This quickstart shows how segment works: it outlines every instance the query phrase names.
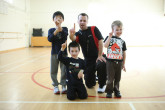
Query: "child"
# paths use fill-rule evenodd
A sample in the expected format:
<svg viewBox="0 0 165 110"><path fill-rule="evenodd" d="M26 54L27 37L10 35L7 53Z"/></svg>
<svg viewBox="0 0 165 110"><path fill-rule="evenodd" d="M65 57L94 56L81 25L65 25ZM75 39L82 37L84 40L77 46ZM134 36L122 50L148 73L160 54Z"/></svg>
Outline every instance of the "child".
<svg viewBox="0 0 165 110"><path fill-rule="evenodd" d="M61 79L60 83L62 86L62 92L61 92L62 94L66 93L67 89L66 91L66 83L65 68L64 64L60 62L59 61L57 58L58 52L60 51L61 47L61 46L67 39L68 34L68 30L67 27L61 27L61 25L64 20L64 16L62 12L58 11L53 14L53 20L55 24L56 27L54 28L49 29L48 34L48 41L52 42L51 59L51 66L50 70L51 78L53 83L52 84L54 87L54 94L58 94L60 93L59 86L58 88L59 83L57 79L58 67L59 63L60 63L61 73ZM64 55L67 56L67 49L64 50Z"/></svg>
<svg viewBox="0 0 165 110"><path fill-rule="evenodd" d="M69 49L69 53L71 54L71 58L67 57L65 57L63 56L65 48L66 48L66 43L62 44L61 50L58 55L58 59L65 64L67 72L67 97L69 100L73 100L76 99L77 95L80 99L86 99L88 96L86 89L83 83L83 80L82 79L85 66L85 61L80 58L78 58L78 55L80 51L80 47L79 44L74 41L70 43L68 47Z"/></svg>
<svg viewBox="0 0 165 110"><path fill-rule="evenodd" d="M122 26L123 26L122 22L117 20L118 21L114 21L111 26L112 30L112 32L106 37L104 45L107 49L107 59L106 63L107 75L107 84L105 92L107 93L106 96L108 98L112 98L112 94L114 90L114 93L117 98L121 98L121 95L119 89L119 84L121 77L121 69L122 69L126 72L125 64L126 54L126 50L127 50L125 41L120 38L120 37L122 33ZM115 34L114 35L114 36L111 35Z"/></svg>

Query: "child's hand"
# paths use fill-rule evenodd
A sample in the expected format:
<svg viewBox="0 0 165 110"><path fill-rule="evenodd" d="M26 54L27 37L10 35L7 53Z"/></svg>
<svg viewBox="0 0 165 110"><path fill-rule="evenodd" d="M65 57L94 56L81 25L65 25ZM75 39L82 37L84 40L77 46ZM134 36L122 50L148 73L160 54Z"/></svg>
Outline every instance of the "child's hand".
<svg viewBox="0 0 165 110"><path fill-rule="evenodd" d="M61 51L64 51L66 47L67 43L67 39L65 42L65 44L64 42L61 46Z"/></svg>
<svg viewBox="0 0 165 110"><path fill-rule="evenodd" d="M75 24L74 22L74 26L71 30L70 28L70 35L72 38L75 34Z"/></svg>
<svg viewBox="0 0 165 110"><path fill-rule="evenodd" d="M57 27L56 31L59 32L63 31L62 30L61 24L58 20L56 21L55 22L55 23Z"/></svg>
<svg viewBox="0 0 165 110"><path fill-rule="evenodd" d="M125 65L124 64L122 67L123 71L127 72L126 71Z"/></svg>
<svg viewBox="0 0 165 110"><path fill-rule="evenodd" d="M113 31L109 33L109 34L110 39L113 35Z"/></svg>
<svg viewBox="0 0 165 110"><path fill-rule="evenodd" d="M78 78L80 79L83 78L83 70L80 70L78 74Z"/></svg>

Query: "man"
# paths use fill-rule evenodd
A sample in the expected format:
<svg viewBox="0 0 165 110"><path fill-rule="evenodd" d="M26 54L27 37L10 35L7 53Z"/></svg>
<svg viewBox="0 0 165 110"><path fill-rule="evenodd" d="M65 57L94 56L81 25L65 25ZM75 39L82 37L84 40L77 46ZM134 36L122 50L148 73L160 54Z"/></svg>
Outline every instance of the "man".
<svg viewBox="0 0 165 110"><path fill-rule="evenodd" d="M102 56L103 50L103 38L98 28L94 26L90 27L87 26L88 22L88 15L86 13L82 13L78 15L78 22L80 29L78 32L75 32L75 23L73 29L70 29L70 39L79 43L82 49L83 54L85 59L86 64L86 68L84 72L85 72L85 83L88 88L91 88L96 85L96 74L95 76L96 68L96 63L97 61L106 62L105 58ZM101 76L97 78L101 79L105 81L100 81L98 82L99 84L98 92L100 93L104 92L105 87L104 86L106 82L106 74L105 72L103 73L96 73L99 74L103 74L98 76Z"/></svg>

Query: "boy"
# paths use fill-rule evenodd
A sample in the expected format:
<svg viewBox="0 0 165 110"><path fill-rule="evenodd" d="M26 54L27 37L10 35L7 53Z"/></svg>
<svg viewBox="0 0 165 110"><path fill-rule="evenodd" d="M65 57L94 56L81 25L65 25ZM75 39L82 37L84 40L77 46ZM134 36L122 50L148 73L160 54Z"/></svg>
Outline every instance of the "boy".
<svg viewBox="0 0 165 110"><path fill-rule="evenodd" d="M122 33L122 26L123 26L122 22L117 20L118 21L114 21L111 26L112 30L112 32L106 37L104 45L107 49L107 59L106 63L107 75L107 84L105 92L107 93L106 96L108 98L112 98L112 94L114 90L115 95L117 98L121 98L121 95L119 89L119 84L121 77L121 69L122 69L126 72L125 64L126 54L126 50L127 50L125 41L120 38L120 37ZM114 36L111 35L115 34L114 35Z"/></svg>
<svg viewBox="0 0 165 110"><path fill-rule="evenodd" d="M69 100L73 100L76 99L77 95L80 99L86 99L88 96L86 89L83 83L83 80L82 79L85 66L85 61L80 58L78 58L78 55L80 51L80 47L79 44L74 41L75 42L71 42L68 47L69 49L69 53L71 54L71 58L67 57L64 57L63 54L66 47L66 43L62 44L61 50L58 55L58 59L65 64L67 72L67 97Z"/></svg>
<svg viewBox="0 0 165 110"><path fill-rule="evenodd" d="M61 93L63 94L67 92L66 87L66 83L65 68L64 64L60 62L57 58L58 52L59 52L61 48L61 44L65 43L65 42L67 39L68 34L68 30L67 27L61 27L61 25L64 20L64 16L62 12L58 11L53 14L53 20L55 24L56 27L54 28L49 29L48 34L48 41L52 42L51 59L51 66L50 70L51 78L53 83L52 84L54 87L54 94L58 94L60 93L59 86L58 88L59 83L57 79L58 67L59 63L60 63L61 73L61 79L60 83L62 86L62 91ZM67 49L64 50L64 55L67 56Z"/></svg>

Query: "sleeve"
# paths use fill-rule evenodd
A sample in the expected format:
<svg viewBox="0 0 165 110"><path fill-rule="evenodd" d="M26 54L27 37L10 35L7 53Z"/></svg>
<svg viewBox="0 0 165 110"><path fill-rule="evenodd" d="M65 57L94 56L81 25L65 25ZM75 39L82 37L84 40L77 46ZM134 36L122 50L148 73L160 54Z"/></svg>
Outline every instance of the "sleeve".
<svg viewBox="0 0 165 110"><path fill-rule="evenodd" d="M104 40L103 42L106 42L107 38L108 40L108 35Z"/></svg>
<svg viewBox="0 0 165 110"><path fill-rule="evenodd" d="M102 34L101 33L97 27L96 26L94 30L95 34L95 36L99 39L97 40L102 40L103 38Z"/></svg>
<svg viewBox="0 0 165 110"><path fill-rule="evenodd" d="M75 34L76 38L76 42L79 43L79 35L77 31Z"/></svg>
<svg viewBox="0 0 165 110"><path fill-rule="evenodd" d="M64 52L65 51L59 51L58 56L59 61L60 61L65 65L69 65L70 62L69 57L65 57L63 56Z"/></svg>
<svg viewBox="0 0 165 110"><path fill-rule="evenodd" d="M123 51L126 51L127 50L125 41L124 40L123 47Z"/></svg>
<svg viewBox="0 0 165 110"><path fill-rule="evenodd" d="M68 33L68 28L67 27L63 27L62 36L63 40L62 38L62 41L64 44L67 39Z"/></svg>

